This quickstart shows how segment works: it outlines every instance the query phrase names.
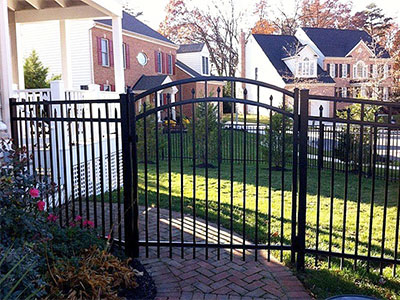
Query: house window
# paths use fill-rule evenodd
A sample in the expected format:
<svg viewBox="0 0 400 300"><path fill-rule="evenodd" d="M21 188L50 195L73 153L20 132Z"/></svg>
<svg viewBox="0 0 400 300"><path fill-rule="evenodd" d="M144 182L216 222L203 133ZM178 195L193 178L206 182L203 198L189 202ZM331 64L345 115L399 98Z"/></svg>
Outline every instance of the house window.
<svg viewBox="0 0 400 300"><path fill-rule="evenodd" d="M343 64L341 65L342 67L342 78L347 78L348 74L347 73L347 64Z"/></svg>
<svg viewBox="0 0 400 300"><path fill-rule="evenodd" d="M388 78L389 74L389 67L386 63L384 66L384 76L383 74L384 79Z"/></svg>
<svg viewBox="0 0 400 300"><path fill-rule="evenodd" d="M343 98L347 97L347 87L342 87L341 94L341 95Z"/></svg>
<svg viewBox="0 0 400 300"><path fill-rule="evenodd" d="M388 87L384 87L383 90L383 100L389 100L389 89Z"/></svg>
<svg viewBox="0 0 400 300"><path fill-rule="evenodd" d="M173 74L173 66L172 59L172 55L167 55L167 62L168 70L168 74Z"/></svg>
<svg viewBox="0 0 400 300"><path fill-rule="evenodd" d="M126 69L127 63L127 58L126 49L126 45L127 44L123 43L123 48L122 46L123 50L123 68Z"/></svg>
<svg viewBox="0 0 400 300"><path fill-rule="evenodd" d="M298 61L297 75L300 76L314 76L315 72L315 66L314 62L312 62L307 58L306 57L303 61L299 62Z"/></svg>
<svg viewBox="0 0 400 300"><path fill-rule="evenodd" d="M162 73L162 54L163 53L159 52L157 54L157 71L158 73Z"/></svg>
<svg viewBox="0 0 400 300"><path fill-rule="evenodd" d="M335 64L331 64L329 65L330 67L330 71L329 69L330 75L333 79L334 78L336 77L336 73L335 70L336 72L335 68Z"/></svg>
<svg viewBox="0 0 400 300"><path fill-rule="evenodd" d="M359 79L368 77L367 76L367 67L364 62L360 61L354 66L354 78L359 78Z"/></svg>
<svg viewBox="0 0 400 300"><path fill-rule="evenodd" d="M101 41L101 50L102 62L102 66L110 66L109 51L109 40L102 38Z"/></svg>
<svg viewBox="0 0 400 300"><path fill-rule="evenodd" d="M203 56L202 59L202 70L203 74L209 74L209 64L208 57Z"/></svg>
<svg viewBox="0 0 400 300"><path fill-rule="evenodd" d="M373 78L376 78L378 75L378 67L375 63L372 67L372 74Z"/></svg>

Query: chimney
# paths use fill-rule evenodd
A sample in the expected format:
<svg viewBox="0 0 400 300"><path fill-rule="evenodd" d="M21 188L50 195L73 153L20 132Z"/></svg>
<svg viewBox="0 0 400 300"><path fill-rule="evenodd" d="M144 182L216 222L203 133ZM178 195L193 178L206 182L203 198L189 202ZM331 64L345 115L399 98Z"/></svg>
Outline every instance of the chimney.
<svg viewBox="0 0 400 300"><path fill-rule="evenodd" d="M242 31L241 30L240 37L240 48L241 54L240 52L241 62L241 71L240 76L244 78L246 77L246 51L245 46L246 48L245 37L245 33ZM245 84L243 83L242 82L242 87L245 88Z"/></svg>

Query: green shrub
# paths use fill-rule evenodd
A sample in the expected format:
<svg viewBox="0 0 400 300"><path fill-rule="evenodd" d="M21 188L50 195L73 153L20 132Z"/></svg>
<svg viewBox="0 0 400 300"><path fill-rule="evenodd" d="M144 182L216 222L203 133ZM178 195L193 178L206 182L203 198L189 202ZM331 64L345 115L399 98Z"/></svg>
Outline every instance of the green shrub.
<svg viewBox="0 0 400 300"><path fill-rule="evenodd" d="M61 79L61 75L52 75L49 80L47 80L48 74L48 67L45 67L40 60L37 53L34 49L26 59L23 67L24 71L25 88L28 89L50 88L50 81L57 80Z"/></svg>
<svg viewBox="0 0 400 300"><path fill-rule="evenodd" d="M265 160L269 162L269 156L271 152L271 167L274 169L281 169L283 166L283 156L285 159L285 165L291 162L293 154L293 137L291 131L293 127L293 123L292 119L283 116L282 113L274 112L270 121L271 131L267 127L266 135L261 137L261 152ZM284 135L283 126L285 120L285 133Z"/></svg>
<svg viewBox="0 0 400 300"><path fill-rule="evenodd" d="M219 127L217 116L218 111L218 107L212 103L201 102L196 106L195 119L195 132L193 137L193 125L194 123L193 118L188 126L188 134L190 137L190 139L195 141L195 145L196 157L200 159L202 165L206 165L206 130L207 132L207 142L208 160L218 160L218 125ZM190 145L189 150L190 155L192 155L193 150Z"/></svg>

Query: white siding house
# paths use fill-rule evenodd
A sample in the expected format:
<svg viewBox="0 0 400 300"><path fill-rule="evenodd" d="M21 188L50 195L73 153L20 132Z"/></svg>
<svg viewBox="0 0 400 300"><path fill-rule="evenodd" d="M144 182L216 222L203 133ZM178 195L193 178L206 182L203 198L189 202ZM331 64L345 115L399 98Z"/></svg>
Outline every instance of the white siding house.
<svg viewBox="0 0 400 300"><path fill-rule="evenodd" d="M253 36L250 36L246 46L245 59L246 62L245 69L246 78L252 79L264 82L283 88L285 87L285 83L271 62ZM260 102L270 104L270 96L273 96L273 106L279 106L282 102L282 93L270 89L262 88L260 90ZM253 85L247 85L248 97L246 98L257 101L257 88ZM248 113L256 113L256 106L248 107ZM260 109L260 114L266 114L267 110Z"/></svg>
<svg viewBox="0 0 400 300"><path fill-rule="evenodd" d="M210 65L209 52L207 48L204 43L199 43L197 44L193 44L181 45L177 52L177 59L188 66L195 71L204 76L210 75Z"/></svg>
<svg viewBox="0 0 400 300"><path fill-rule="evenodd" d="M62 73L60 33L60 27L58 21L50 21L46 22L21 24L21 42L23 61L30 55L33 50L37 52L43 65L49 68L49 77ZM68 50L71 60L72 86L68 87L70 89L79 89L81 85L87 85L92 83L92 69L91 65L92 59L92 55L90 43L90 30L94 25L93 20L71 20L66 23L67 38L69 41Z"/></svg>

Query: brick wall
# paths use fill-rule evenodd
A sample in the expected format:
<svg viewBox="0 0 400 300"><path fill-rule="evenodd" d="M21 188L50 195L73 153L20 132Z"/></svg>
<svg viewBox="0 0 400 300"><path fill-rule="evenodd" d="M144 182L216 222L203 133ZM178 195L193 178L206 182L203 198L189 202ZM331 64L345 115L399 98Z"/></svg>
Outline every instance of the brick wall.
<svg viewBox="0 0 400 300"><path fill-rule="evenodd" d="M123 42L128 45L129 51L129 64L124 73L126 85L133 86L137 81L141 75L158 75L155 69L155 59L154 51L159 51L176 56L176 49L173 47L164 46L154 42L142 40L131 36L123 35ZM92 42L93 64L94 83L99 84L104 84L108 82L110 85L114 85L114 66L105 67L98 63L97 37L109 39L111 43L112 37L112 32L95 26L92 30ZM144 66L139 64L136 58L140 52L145 53L148 58L148 63Z"/></svg>
<svg viewBox="0 0 400 300"><path fill-rule="evenodd" d="M377 58L371 57L371 54L368 50L363 44L359 44L356 48L353 49L351 53L349 53L348 57L341 58L337 58L327 57L324 61L324 68L329 74L329 65L338 65L335 69L341 73L340 69L340 65L343 64L350 65L349 71L347 77L343 78L339 72L336 72L334 79L336 83L335 86L336 88L340 88L344 87L352 89L352 87L357 86L357 81L359 81L359 85L361 85L370 82L378 82L376 79L371 78L371 65L388 64L392 68L394 62L390 59ZM368 71L367 73L368 77L364 80L354 80L354 75L353 66L359 61L363 61L367 66ZM380 79L379 82L379 86L384 87L390 87L394 84L390 75L387 79ZM356 95L349 93L346 95L355 97Z"/></svg>

